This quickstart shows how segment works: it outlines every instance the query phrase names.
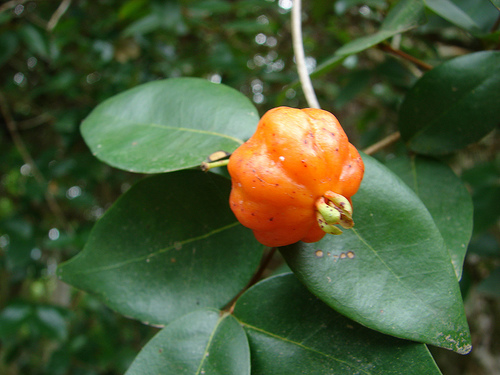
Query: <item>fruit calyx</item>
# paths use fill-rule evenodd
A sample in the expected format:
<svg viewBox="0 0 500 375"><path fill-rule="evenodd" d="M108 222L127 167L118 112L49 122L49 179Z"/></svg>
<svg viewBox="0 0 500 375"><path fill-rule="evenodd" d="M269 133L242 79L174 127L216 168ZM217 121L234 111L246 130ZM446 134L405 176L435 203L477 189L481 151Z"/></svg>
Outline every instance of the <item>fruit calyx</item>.
<svg viewBox="0 0 500 375"><path fill-rule="evenodd" d="M334 225L339 225L346 229L351 229L354 225L352 217L352 206L349 200L346 197L328 190L325 194L316 201L316 216L319 227L325 232L330 234L339 235L343 231Z"/></svg>

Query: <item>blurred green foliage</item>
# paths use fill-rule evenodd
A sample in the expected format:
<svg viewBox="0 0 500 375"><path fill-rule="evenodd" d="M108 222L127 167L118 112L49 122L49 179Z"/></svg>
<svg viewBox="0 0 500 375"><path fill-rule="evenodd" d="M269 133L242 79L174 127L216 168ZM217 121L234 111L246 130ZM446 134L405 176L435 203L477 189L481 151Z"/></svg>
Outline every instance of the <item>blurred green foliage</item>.
<svg viewBox="0 0 500 375"><path fill-rule="evenodd" d="M55 279L55 267L81 250L95 221L139 176L113 169L94 158L80 136L79 124L96 105L105 99L139 84L163 78L193 76L227 84L252 99L261 113L277 105L305 107L306 103L298 86L290 35L290 0L241 0L232 2L219 0L132 0L18 1L0 3L0 177L0 373L8 375L25 374L120 374L125 371L139 350L157 330L115 314L90 295L71 289ZM396 130L396 111L405 93L421 74L416 67L375 47L327 67L313 79L321 106L339 116L352 142L364 148ZM499 316L498 292L495 288L500 262L499 232L500 173L498 127L492 134L449 161L468 184L473 196L475 208L475 227L462 282L463 292L468 298L476 286L486 294L490 321ZM426 25L390 40L392 46L432 65L436 65L452 57L481 50L497 48L499 41L497 1L454 0L454 14L437 7L426 11ZM395 1L387 0L310 1L304 8L303 29L308 66L313 70L331 59L337 49L353 39L374 33ZM488 374L473 355L458 373L449 361L451 353L445 353L442 360L443 374ZM472 314L470 318L473 337L480 343L483 330ZM397 145L377 157L384 159L398 152ZM470 300L469 312L477 313L477 295ZM488 334L498 334L500 329L497 322ZM494 347L489 355L498 357L500 349Z"/></svg>

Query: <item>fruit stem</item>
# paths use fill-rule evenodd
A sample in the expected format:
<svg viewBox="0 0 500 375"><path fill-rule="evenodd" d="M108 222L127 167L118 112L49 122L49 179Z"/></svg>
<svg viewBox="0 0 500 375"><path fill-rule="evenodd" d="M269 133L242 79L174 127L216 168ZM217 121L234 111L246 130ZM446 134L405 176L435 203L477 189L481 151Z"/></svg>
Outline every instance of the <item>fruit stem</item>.
<svg viewBox="0 0 500 375"><path fill-rule="evenodd" d="M213 168L227 166L229 162L229 159L225 159L227 160L223 160L211 162L203 162L200 167L201 167L202 171L206 172Z"/></svg>

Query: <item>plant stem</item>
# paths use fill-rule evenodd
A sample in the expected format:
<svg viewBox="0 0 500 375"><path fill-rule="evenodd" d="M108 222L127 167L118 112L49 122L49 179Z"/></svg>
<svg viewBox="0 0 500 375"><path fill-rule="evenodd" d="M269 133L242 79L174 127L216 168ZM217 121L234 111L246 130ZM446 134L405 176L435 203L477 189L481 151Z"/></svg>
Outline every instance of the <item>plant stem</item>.
<svg viewBox="0 0 500 375"><path fill-rule="evenodd" d="M390 145L394 143L400 139L400 133L398 132L394 132L385 138L370 146L364 150L363 151L366 155L371 155Z"/></svg>
<svg viewBox="0 0 500 375"><path fill-rule="evenodd" d="M225 160L216 161L212 162L203 162L201 165L201 169L205 172L209 171L210 169L218 167L227 166L229 162L229 159L225 159Z"/></svg>
<svg viewBox="0 0 500 375"><path fill-rule="evenodd" d="M400 57L406 60L411 62L420 68L424 70L429 70L433 69L433 66L422 61L398 49L392 48L389 44L385 43L381 43L383 44L379 44L379 48L384 51Z"/></svg>
<svg viewBox="0 0 500 375"><path fill-rule="evenodd" d="M47 31L51 32L56 26L60 19L64 14L66 12L70 5L72 0L63 0L52 16L47 24L47 28L46 26Z"/></svg>
<svg viewBox="0 0 500 375"><path fill-rule="evenodd" d="M262 277L263 274L273 257L277 250L277 248L273 246L262 260L259 268L247 285L228 303L227 307L222 310L227 311L232 314L236 303L240 296L252 286L258 282Z"/></svg>
<svg viewBox="0 0 500 375"><path fill-rule="evenodd" d="M73 233L74 231L70 224L67 221L61 209L54 196L46 186L47 182L35 163L19 133L17 127L17 125L13 118L4 95L0 92L0 110L5 120L7 127L15 146L22 158L25 164L29 165L31 173L37 182L44 187L44 193L45 199L50 209L56 218L59 225L69 233Z"/></svg>
<svg viewBox="0 0 500 375"><path fill-rule="evenodd" d="M315 94L313 86L309 75L307 69L302 37L301 18L301 0L294 0L291 15L292 35L292 39L295 58L300 82L309 107L314 108L321 108Z"/></svg>

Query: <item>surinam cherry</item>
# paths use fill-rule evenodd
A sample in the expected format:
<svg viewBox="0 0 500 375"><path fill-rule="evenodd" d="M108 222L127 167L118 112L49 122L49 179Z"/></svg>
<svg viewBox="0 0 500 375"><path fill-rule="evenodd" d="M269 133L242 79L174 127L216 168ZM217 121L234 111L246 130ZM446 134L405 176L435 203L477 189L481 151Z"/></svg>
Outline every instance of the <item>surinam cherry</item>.
<svg viewBox="0 0 500 375"><path fill-rule="evenodd" d="M336 225L351 229L354 224L352 217L353 212L351 198L358 191L364 172L364 164L357 150L349 141L337 119L329 112L318 109L296 109L285 107L278 107L267 112L261 119L253 136L233 153L229 160L228 169L232 179L232 188L230 198L230 206L240 223L252 229L257 240L267 246L284 246L298 241L311 242L319 241L326 233L337 234L343 233Z"/></svg>

